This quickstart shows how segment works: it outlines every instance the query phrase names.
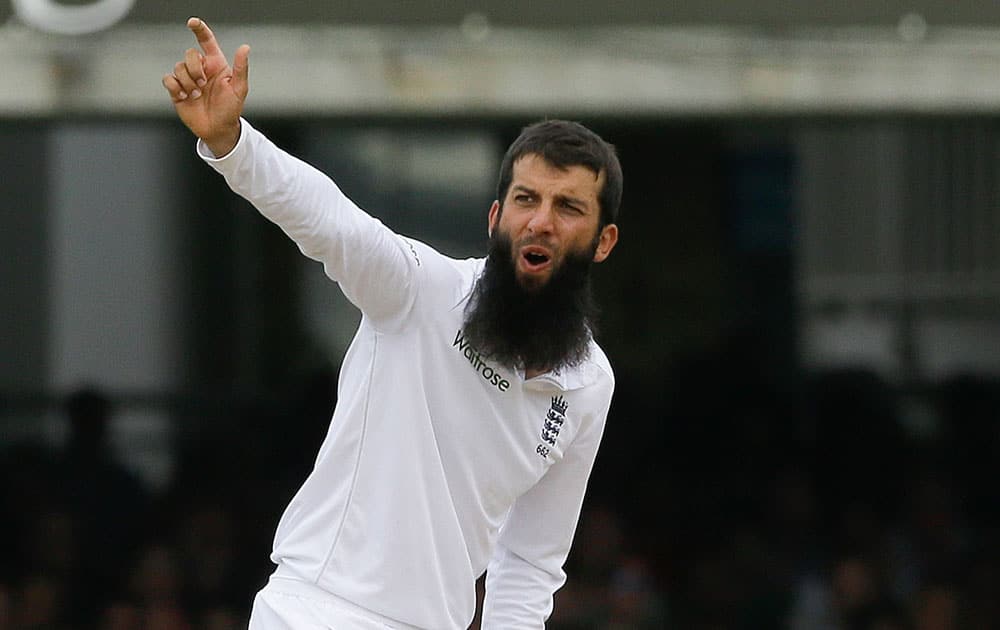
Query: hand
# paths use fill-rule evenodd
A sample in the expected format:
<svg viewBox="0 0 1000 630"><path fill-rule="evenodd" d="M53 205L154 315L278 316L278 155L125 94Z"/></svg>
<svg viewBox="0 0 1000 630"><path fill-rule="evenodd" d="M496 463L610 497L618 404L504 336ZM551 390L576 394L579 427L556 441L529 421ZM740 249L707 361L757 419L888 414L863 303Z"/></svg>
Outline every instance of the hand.
<svg viewBox="0 0 1000 630"><path fill-rule="evenodd" d="M248 91L248 68L249 46L243 45L237 49L231 68L208 24L193 16L186 24L194 34L201 49L191 48L186 51L183 61L177 63L172 74L166 74L162 81L174 104L178 116L193 133L204 141L210 150L217 156L222 156L230 152L238 140L240 132L240 117Z"/></svg>

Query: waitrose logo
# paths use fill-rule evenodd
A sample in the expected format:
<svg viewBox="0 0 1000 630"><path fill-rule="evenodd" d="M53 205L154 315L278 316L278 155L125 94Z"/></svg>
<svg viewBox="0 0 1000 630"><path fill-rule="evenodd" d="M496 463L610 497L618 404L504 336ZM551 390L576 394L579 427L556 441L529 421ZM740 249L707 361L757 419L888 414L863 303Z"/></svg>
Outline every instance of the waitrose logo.
<svg viewBox="0 0 1000 630"><path fill-rule="evenodd" d="M510 382L506 379L494 368L486 363L481 356L480 352L473 347L465 338L460 328L452 345L470 362L470 363L483 378L502 392L506 392L510 386Z"/></svg>

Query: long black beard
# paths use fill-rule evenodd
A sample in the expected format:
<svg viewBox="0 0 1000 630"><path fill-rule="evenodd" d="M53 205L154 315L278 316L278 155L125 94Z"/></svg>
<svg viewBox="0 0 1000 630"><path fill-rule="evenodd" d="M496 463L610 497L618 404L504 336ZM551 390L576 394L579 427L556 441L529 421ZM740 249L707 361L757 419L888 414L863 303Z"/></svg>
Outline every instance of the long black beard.
<svg viewBox="0 0 1000 630"><path fill-rule="evenodd" d="M531 289L523 287L516 276L510 237L496 230L491 238L484 271L475 284L465 310L464 335L479 352L508 367L558 371L563 368L575 367L587 359L589 342L596 331L597 308L590 283L590 270L597 241L587 252L570 252L544 285Z"/></svg>

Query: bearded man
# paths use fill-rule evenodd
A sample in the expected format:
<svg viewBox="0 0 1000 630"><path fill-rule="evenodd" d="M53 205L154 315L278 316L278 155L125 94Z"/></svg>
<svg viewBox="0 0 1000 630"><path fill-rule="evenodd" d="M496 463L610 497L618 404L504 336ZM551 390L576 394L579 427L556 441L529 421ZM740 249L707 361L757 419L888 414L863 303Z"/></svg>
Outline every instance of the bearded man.
<svg viewBox="0 0 1000 630"><path fill-rule="evenodd" d="M583 125L548 120L525 128L503 158L497 196L488 213L490 244L487 259L454 260L415 240L398 235L353 204L327 176L277 148L240 116L248 90L248 46L238 48L231 67L207 24L194 17L188 23L202 50L190 49L163 82L182 121L198 136L198 154L227 179L227 183L295 241L305 255L318 261L364 316L342 364L336 409L313 469L279 521L271 557L277 568L254 602L249 627L255 630L333 628L337 630L398 628L467 629L475 614L475 581L487 573L482 628L498 630L542 628L553 608L553 594L567 579L563 571L614 389L610 363L593 338L595 309L589 283L590 266L607 258L618 240L616 217L621 195L621 170L613 148Z"/></svg>

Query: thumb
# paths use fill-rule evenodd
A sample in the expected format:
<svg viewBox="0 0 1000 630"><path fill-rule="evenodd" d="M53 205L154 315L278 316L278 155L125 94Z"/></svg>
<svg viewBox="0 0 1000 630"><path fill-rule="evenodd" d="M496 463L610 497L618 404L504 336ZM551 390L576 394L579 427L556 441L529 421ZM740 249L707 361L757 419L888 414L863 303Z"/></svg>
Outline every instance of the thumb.
<svg viewBox="0 0 1000 630"><path fill-rule="evenodd" d="M241 99L245 99L249 91L248 78L248 71L250 47L245 44L238 48L235 54L233 62L233 71L232 86L235 92Z"/></svg>

